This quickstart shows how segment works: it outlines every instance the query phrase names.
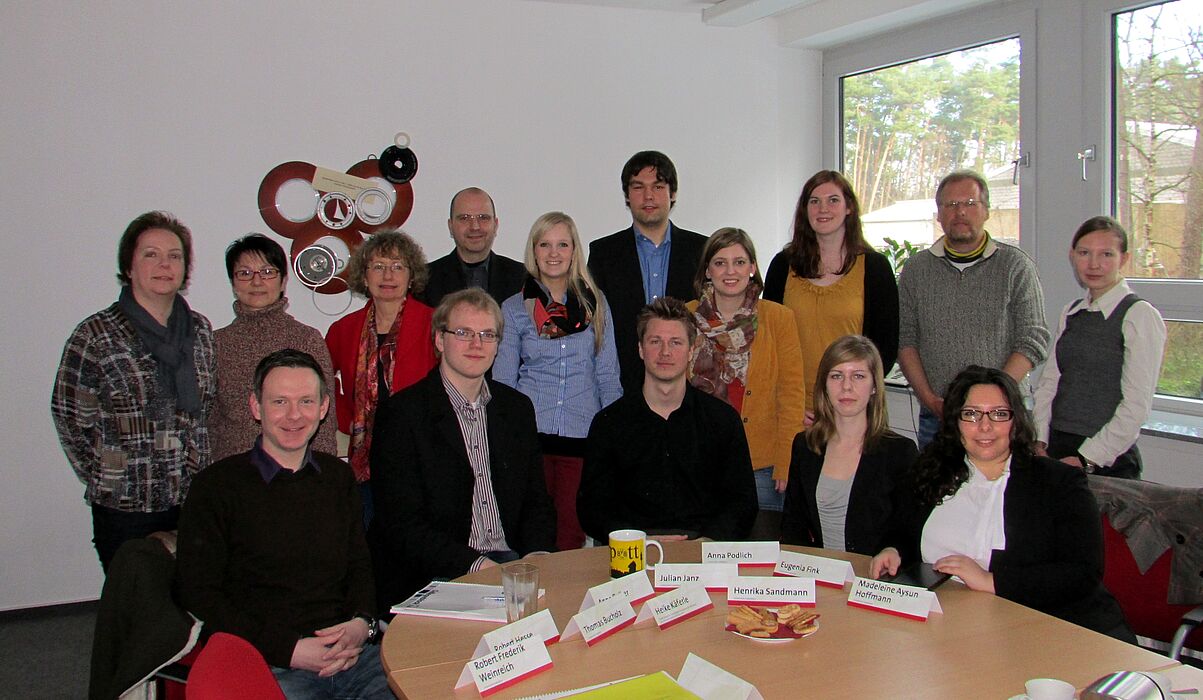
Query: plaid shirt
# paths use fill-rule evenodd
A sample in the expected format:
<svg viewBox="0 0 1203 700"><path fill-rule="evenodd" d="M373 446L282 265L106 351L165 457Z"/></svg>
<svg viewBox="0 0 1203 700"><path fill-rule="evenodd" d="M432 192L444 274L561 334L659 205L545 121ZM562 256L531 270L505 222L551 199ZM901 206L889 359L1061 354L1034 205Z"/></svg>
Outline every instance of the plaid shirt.
<svg viewBox="0 0 1203 700"><path fill-rule="evenodd" d="M216 390L213 333L207 318L191 311L195 330L194 360L203 411L199 417L177 410L171 397L158 396L155 360L145 348L132 325L115 304L85 319L78 325L65 346L53 390L51 411L63 449L78 477L86 485L86 502L128 512L160 512L183 502L193 474L209 463L210 450L206 422Z"/></svg>

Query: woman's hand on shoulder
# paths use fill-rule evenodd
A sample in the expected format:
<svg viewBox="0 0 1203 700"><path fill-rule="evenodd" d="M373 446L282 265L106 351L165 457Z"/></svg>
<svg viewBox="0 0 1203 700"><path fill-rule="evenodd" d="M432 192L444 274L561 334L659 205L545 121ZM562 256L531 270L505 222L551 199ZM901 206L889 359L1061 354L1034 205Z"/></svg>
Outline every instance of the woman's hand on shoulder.
<svg viewBox="0 0 1203 700"><path fill-rule="evenodd" d="M1036 441L1038 442L1033 443L1033 451L1036 456L1044 457L1048 457L1047 446L1045 442Z"/></svg>
<svg viewBox="0 0 1203 700"><path fill-rule="evenodd" d="M873 557L870 563L870 577L874 579L880 579L883 574L893 576L897 574L901 561L900 555L897 549L891 547L887 547Z"/></svg>
<svg viewBox="0 0 1203 700"><path fill-rule="evenodd" d="M995 594L994 578L992 573L983 569L976 561L966 555L949 555L938 560L932 565L936 571L959 577L972 590Z"/></svg>

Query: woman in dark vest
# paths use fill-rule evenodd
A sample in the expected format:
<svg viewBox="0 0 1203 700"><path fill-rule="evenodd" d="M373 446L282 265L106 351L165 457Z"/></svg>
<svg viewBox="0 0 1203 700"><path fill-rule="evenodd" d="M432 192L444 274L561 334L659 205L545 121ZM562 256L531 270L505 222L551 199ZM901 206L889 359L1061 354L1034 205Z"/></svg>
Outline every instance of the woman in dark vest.
<svg viewBox="0 0 1203 700"><path fill-rule="evenodd" d="M1133 294L1121 275L1129 259L1127 234L1120 224L1110 217L1098 216L1084 222L1072 238L1070 260L1080 285L1088 291L1084 297L1067 305L1061 314L1054 353L1045 367L1035 394L1035 416L1037 431L1037 452L1100 475L1139 479L1143 465L1136 444L1142 424L1148 419L1166 341L1166 328L1161 316L1152 305Z"/></svg>

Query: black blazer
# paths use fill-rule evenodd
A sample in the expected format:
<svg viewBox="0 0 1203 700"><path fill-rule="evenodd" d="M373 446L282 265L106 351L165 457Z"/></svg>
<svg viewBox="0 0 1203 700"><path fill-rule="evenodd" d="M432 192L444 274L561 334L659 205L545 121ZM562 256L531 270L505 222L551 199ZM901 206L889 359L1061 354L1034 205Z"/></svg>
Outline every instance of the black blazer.
<svg viewBox="0 0 1203 700"><path fill-rule="evenodd" d="M459 424L436 367L423 379L389 398L376 420L372 442L371 465L375 517L388 546L411 570L406 577L424 583L434 577L454 578L465 574L481 554L468 546L471 527L474 478ZM509 387L487 379L491 398L486 408L492 483L508 545L522 556L532 551L555 551L556 511L547 493L532 404L526 396Z"/></svg>
<svg viewBox="0 0 1203 700"><path fill-rule="evenodd" d="M448 255L428 263L427 267L429 278L426 286L422 293L414 296L433 308L437 306L444 296L467 287L467 280L457 253L453 250ZM486 291L500 304L507 298L520 291L527 275L525 264L490 251L489 262L489 271Z"/></svg>
<svg viewBox="0 0 1203 700"><path fill-rule="evenodd" d="M997 595L1012 601L1093 630L1133 641L1118 604L1103 586L1104 552L1100 513L1083 471L1052 459L1043 457L1023 458L1016 454L1012 460L1010 476L1005 490L1003 512L1006 547L992 553L990 566ZM898 543L903 562L919 561L922 530L933 507L898 508L908 525Z"/></svg>
<svg viewBox="0 0 1203 700"><path fill-rule="evenodd" d="M899 298L896 278L887 258L879 252L867 250L865 254L864 303L862 333L874 343L882 357L883 371L888 375L896 361L899 342ZM765 274L765 285L762 297L783 304L786 282L790 273L789 261L784 252L779 252L772 260ZM803 334L807 330L799 328L799 332Z"/></svg>
<svg viewBox="0 0 1203 700"><path fill-rule="evenodd" d="M891 432L881 437L873 453L863 453L853 478L845 520L844 547L846 551L874 556L882 549L888 530L895 487L917 458L918 452L914 441ZM804 433L799 433L794 440L783 514L781 538L782 543L816 547L824 547L816 500L816 490L825 455L815 453L807 446Z"/></svg>
<svg viewBox="0 0 1203 700"><path fill-rule="evenodd" d="M637 350L636 317L645 304L642 274L636 247L633 225L627 229L591 242L588 263L589 270L608 302L612 317L623 388L626 393L642 388L644 369ZM707 237L679 228L674 223L666 286L666 295L685 301L696 298L693 283Z"/></svg>

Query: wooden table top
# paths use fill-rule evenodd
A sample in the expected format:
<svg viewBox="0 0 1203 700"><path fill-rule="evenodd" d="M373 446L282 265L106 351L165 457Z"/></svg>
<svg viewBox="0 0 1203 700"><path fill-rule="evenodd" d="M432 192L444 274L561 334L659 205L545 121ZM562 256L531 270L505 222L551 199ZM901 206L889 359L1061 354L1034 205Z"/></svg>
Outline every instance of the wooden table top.
<svg viewBox="0 0 1203 700"><path fill-rule="evenodd" d="M555 667L489 697L503 700L580 687L662 670L676 677L690 651L755 685L766 699L799 697L904 698L1006 698L1022 692L1025 680L1036 677L1057 677L1080 687L1116 670L1162 670L1178 666L1170 659L1071 624L992 595L976 592L950 581L936 591L944 612L921 622L845 605L849 590L818 586L816 612L821 613L820 630L808 638L785 643L767 643L741 638L725 631L726 594L711 592L715 608L662 632L651 622L628 628L589 647L578 637L548 647ZM383 639L382 658L392 688L402 699L480 697L473 685L455 692L454 684L483 634L498 627L488 623L397 615ZM561 631L578 609L587 588L608 581L608 547L595 547L532 558L539 567L545 603ZM701 548L698 542L672 542L665 545L668 562L700 562ZM868 557L785 545L785 549L851 561L857 575L867 575ZM500 568L491 568L458 580L500 585Z"/></svg>

